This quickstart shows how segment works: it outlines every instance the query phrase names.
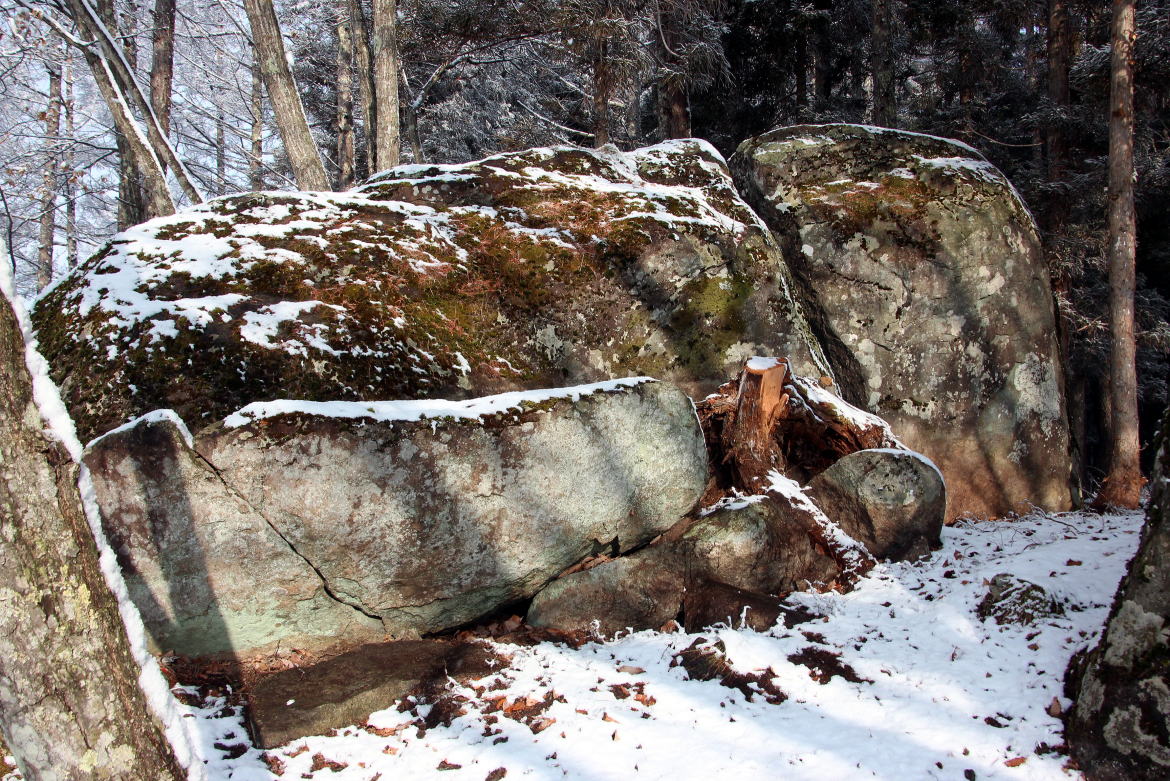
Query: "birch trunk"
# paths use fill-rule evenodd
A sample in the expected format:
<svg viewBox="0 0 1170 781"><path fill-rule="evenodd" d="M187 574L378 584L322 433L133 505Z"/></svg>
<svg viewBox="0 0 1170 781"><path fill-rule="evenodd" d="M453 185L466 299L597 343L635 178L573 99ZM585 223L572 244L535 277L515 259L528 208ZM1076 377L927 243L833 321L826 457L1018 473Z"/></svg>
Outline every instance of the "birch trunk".
<svg viewBox="0 0 1170 781"><path fill-rule="evenodd" d="M303 107L288 62L272 0L243 0L252 31L255 49L265 87L274 110L275 119L297 184L301 189L323 191L329 189L329 183L318 150L312 137Z"/></svg>
<svg viewBox="0 0 1170 781"><path fill-rule="evenodd" d="M31 379L24 362L24 343L8 300L0 294L0 572L5 573L0 591L0 730L26 779L179 779L186 778L138 686L139 668L133 659L115 601L100 571L95 543L81 505L76 482L77 470L60 449L42 434L43 422L32 400Z"/></svg>

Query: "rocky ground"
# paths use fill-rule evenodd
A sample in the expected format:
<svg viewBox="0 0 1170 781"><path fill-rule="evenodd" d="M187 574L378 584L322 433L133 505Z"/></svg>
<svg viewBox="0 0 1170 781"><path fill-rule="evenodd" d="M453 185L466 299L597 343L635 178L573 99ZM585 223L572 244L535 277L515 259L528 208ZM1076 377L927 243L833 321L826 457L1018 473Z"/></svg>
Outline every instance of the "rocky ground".
<svg viewBox="0 0 1170 781"><path fill-rule="evenodd" d="M202 735L210 779L353 779L441 777L445 779L559 778L709 778L728 771L741 778L1077 778L1062 747L1063 677L1070 655L1094 642L1126 564L1137 544L1142 515L1033 515L1015 521L963 523L943 530L944 547L919 564L878 565L849 595L797 593L786 602L816 616L809 622L759 633L729 625L700 634L641 632L576 648L547 643L527 647L499 644L494 649L509 660L497 674L438 693L427 701L390 702L367 723L265 752L251 746L238 709L222 691L189 707ZM1040 588L1012 583L996 605L985 598L1002 572Z"/></svg>

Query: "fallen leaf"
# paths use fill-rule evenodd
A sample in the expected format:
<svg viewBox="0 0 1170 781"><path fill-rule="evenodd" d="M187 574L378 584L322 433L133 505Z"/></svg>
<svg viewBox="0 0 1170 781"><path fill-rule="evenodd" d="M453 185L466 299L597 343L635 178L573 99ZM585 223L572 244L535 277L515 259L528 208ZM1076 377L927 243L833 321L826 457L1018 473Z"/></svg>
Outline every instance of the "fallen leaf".
<svg viewBox="0 0 1170 781"><path fill-rule="evenodd" d="M627 665L623 665L617 668L618 673L619 672L635 675L646 673L645 669L637 666Z"/></svg>
<svg viewBox="0 0 1170 781"><path fill-rule="evenodd" d="M1049 705L1047 706L1046 711L1050 716L1058 718L1063 714L1063 708L1060 701L1057 697L1053 697L1053 698Z"/></svg>
<svg viewBox="0 0 1170 781"><path fill-rule="evenodd" d="M1027 757L1023 756L1021 756L1011 759L1005 761L1005 765L1009 767L1017 767L1023 764L1027 761Z"/></svg>

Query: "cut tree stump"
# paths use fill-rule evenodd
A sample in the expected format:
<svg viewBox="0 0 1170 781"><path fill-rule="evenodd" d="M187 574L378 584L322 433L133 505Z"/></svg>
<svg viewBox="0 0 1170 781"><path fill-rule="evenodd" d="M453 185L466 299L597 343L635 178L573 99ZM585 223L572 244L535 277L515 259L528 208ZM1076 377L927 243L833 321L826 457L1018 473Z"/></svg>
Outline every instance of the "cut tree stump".
<svg viewBox="0 0 1170 781"><path fill-rule="evenodd" d="M736 378L720 387L716 393L695 404L708 446L714 479L704 498L705 505L736 490L751 494L761 493L771 471L777 471L804 484L847 454L866 449L886 447L903 448L883 420L847 404L823 386L832 381L824 377L820 381L793 376L785 358L752 358Z"/></svg>

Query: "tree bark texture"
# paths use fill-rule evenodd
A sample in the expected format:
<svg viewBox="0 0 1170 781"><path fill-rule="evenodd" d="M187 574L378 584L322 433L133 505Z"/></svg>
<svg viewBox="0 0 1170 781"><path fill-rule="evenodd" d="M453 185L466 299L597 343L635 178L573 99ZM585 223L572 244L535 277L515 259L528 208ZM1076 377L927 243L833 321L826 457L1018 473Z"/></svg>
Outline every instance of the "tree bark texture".
<svg viewBox="0 0 1170 781"><path fill-rule="evenodd" d="M378 171L375 139L377 135L376 128L376 104L369 31L360 0L347 0L353 38L355 39L355 61L358 77L359 91L365 122L367 176Z"/></svg>
<svg viewBox="0 0 1170 781"><path fill-rule="evenodd" d="M339 10L337 29L338 42L337 59L337 110L336 123L338 176L337 189L344 190L352 186L354 179L355 158L353 113L354 109L352 68L354 56L354 44L352 32L352 23L349 17L347 5L343 5Z"/></svg>
<svg viewBox="0 0 1170 781"><path fill-rule="evenodd" d="M175 20L175 0L155 0L153 15L152 58L150 77L152 107L164 134L169 134L173 75Z"/></svg>
<svg viewBox="0 0 1170 781"><path fill-rule="evenodd" d="M379 169L388 169L400 163L401 143L399 108L399 64L396 29L397 0L373 0L373 21L372 54L375 89L375 120L376 162Z"/></svg>
<svg viewBox="0 0 1170 781"><path fill-rule="evenodd" d="M1097 501L1101 504L1131 508L1138 507L1143 480L1140 470L1140 451L1137 394L1134 307L1136 236L1136 221L1134 201L1134 164L1133 51L1136 34L1134 0L1114 0L1113 44L1111 74L1108 215L1109 292L1111 347L1110 374L1111 396L1110 467Z"/></svg>
<svg viewBox="0 0 1170 781"><path fill-rule="evenodd" d="M46 158L43 173L37 273L38 289L42 289L52 281L55 242L58 186L58 175L61 167L58 154L62 100L62 71L59 65L51 64L48 68L48 102L44 115L46 142L45 146Z"/></svg>
<svg viewBox="0 0 1170 781"><path fill-rule="evenodd" d="M608 41L603 37L599 37L595 42L595 49L592 66L593 86L593 130L595 147L600 147L610 143L609 120L609 104L611 85L610 64L608 60Z"/></svg>
<svg viewBox="0 0 1170 781"><path fill-rule="evenodd" d="M1049 0L1047 30L1047 89L1048 97L1053 106L1062 109L1068 107L1071 100L1069 78L1072 50L1070 22L1066 0ZM1063 129L1058 122L1049 123L1046 134L1048 181L1058 181L1063 178L1068 151Z"/></svg>
<svg viewBox="0 0 1170 781"><path fill-rule="evenodd" d="M250 138L251 146L249 158L249 185L252 190L257 191L264 189L263 164L263 87L258 56L253 46L253 61L251 69L251 92L250 96L251 128Z"/></svg>
<svg viewBox="0 0 1170 781"><path fill-rule="evenodd" d="M0 294L0 572L5 573L0 583L0 723L4 739L26 779L179 779L186 778L138 686L139 668L132 658L117 607L99 568L96 547L81 505L76 483L77 469L60 448L43 437L41 417L32 400L31 380L24 362L24 343L8 301Z"/></svg>
<svg viewBox="0 0 1170 781"><path fill-rule="evenodd" d="M304 190L326 191L331 188L318 150L312 137L302 103L287 61L285 49L272 0L243 0L252 31L255 50L264 84L274 111L275 119L298 187Z"/></svg>
<svg viewBox="0 0 1170 781"><path fill-rule="evenodd" d="M831 21L833 0L815 0L814 5L817 15L813 23L814 57L814 109L819 112L827 110L832 92L831 47Z"/></svg>
<svg viewBox="0 0 1170 781"><path fill-rule="evenodd" d="M667 139L689 138L692 134L688 90L681 68L683 64L679 62L675 52L678 47L679 37L679 21L674 13L668 10L660 14L659 35L663 51L663 60L672 66L674 71L665 77L660 86L661 118L663 137Z"/></svg>
<svg viewBox="0 0 1170 781"><path fill-rule="evenodd" d="M891 42L891 23L890 0L873 0L872 8L871 69L873 84L873 124L883 127L895 127L897 122L896 115L896 100L893 53Z"/></svg>
<svg viewBox="0 0 1170 781"><path fill-rule="evenodd" d="M66 206L65 228L66 234L66 260L67 268L72 269L77 266L79 259L77 231L76 186L75 157L74 147L71 142L67 147L63 163L64 187ZM66 139L75 139L75 111L73 79L72 56L71 52L67 52L63 72L63 107Z"/></svg>

